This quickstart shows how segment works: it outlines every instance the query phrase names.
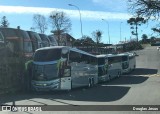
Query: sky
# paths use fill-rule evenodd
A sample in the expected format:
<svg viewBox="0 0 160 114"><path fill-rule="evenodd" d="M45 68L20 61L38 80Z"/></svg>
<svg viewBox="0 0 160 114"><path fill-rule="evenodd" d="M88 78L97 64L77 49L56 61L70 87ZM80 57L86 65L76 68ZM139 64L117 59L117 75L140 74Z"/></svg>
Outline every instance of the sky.
<svg viewBox="0 0 160 114"><path fill-rule="evenodd" d="M127 0L0 0L0 18L4 16L6 16L9 22L9 27L14 28L18 27L19 26L24 30L30 30L30 29L33 25L33 15L36 14L41 14L48 18L50 13L53 11L61 11L65 12L68 17L70 18L72 24L71 31L68 33L71 35L76 39L81 38L81 31L80 16L78 11L76 7L72 6L67 5L72 4L78 7L80 10L82 22L82 27L83 35L89 36L92 37L92 32L97 30L101 30L102 32L102 42L105 43L109 43L109 35L110 37L110 43L116 44L117 43L121 40L121 41L130 40L130 38L134 38L134 36L131 36L130 24L127 24L127 21L132 15L128 13L127 8ZM153 32L151 30L152 27L155 27L156 23L151 21L146 24L139 27L139 37L143 36L142 35L142 34L146 34L150 37ZM50 34L51 28L51 26L49 26L48 31L47 29L46 34Z"/></svg>

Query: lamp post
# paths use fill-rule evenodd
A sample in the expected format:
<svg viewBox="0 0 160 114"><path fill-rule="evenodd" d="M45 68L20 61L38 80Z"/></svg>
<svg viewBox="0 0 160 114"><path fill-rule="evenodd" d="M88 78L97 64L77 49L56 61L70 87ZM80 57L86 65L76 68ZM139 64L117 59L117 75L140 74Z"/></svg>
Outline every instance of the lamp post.
<svg viewBox="0 0 160 114"><path fill-rule="evenodd" d="M101 19L106 22L108 26L108 33L109 43L110 45L110 36L109 29L109 25L108 21L105 20L105 19Z"/></svg>
<svg viewBox="0 0 160 114"><path fill-rule="evenodd" d="M70 6L72 6L78 9L80 17L81 30L81 35L83 39L83 35L82 26L81 14L80 10L78 6L71 4L67 4Z"/></svg>
<svg viewBox="0 0 160 114"><path fill-rule="evenodd" d="M121 40L121 24L124 22L120 22L120 42Z"/></svg>

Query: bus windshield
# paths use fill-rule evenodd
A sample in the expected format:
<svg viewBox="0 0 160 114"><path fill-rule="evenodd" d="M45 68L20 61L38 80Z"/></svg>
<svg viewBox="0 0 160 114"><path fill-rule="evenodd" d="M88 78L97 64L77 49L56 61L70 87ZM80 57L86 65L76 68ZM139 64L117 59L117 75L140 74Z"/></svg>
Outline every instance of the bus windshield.
<svg viewBox="0 0 160 114"><path fill-rule="evenodd" d="M57 60L61 58L61 49L49 49L47 50L39 50L35 53L34 60L34 61L41 62L46 62L53 61Z"/></svg>
<svg viewBox="0 0 160 114"><path fill-rule="evenodd" d="M47 81L52 80L58 78L58 77L57 71L58 72L57 64L44 65L40 65L34 64L33 70L34 68L33 73L33 80L40 81Z"/></svg>
<svg viewBox="0 0 160 114"><path fill-rule="evenodd" d="M122 61L128 61L128 57L126 56L122 56Z"/></svg>
<svg viewBox="0 0 160 114"><path fill-rule="evenodd" d="M102 65L105 64L105 59L103 58L98 58L98 65Z"/></svg>

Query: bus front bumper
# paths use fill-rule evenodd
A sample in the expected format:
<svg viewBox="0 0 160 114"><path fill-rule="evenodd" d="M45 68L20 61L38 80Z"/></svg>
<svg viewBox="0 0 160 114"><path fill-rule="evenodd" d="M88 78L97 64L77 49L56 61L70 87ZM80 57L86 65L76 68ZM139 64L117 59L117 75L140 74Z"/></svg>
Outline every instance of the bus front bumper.
<svg viewBox="0 0 160 114"><path fill-rule="evenodd" d="M52 83L54 82L50 83L39 83L41 82L32 81L32 90L35 91L50 91L59 90L59 83Z"/></svg>
<svg viewBox="0 0 160 114"><path fill-rule="evenodd" d="M122 74L125 74L130 72L129 69L123 69L122 72Z"/></svg>

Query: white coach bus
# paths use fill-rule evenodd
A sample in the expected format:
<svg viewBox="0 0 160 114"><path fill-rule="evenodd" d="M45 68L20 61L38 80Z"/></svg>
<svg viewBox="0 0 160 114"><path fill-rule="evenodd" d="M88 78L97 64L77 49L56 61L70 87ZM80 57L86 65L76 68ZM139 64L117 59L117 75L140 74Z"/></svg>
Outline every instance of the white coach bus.
<svg viewBox="0 0 160 114"><path fill-rule="evenodd" d="M135 54L131 53L127 53L129 54L129 72L133 71L136 67L136 61Z"/></svg>
<svg viewBox="0 0 160 114"><path fill-rule="evenodd" d="M96 56L98 64L98 81L99 83L102 82L108 81L116 77L119 77L122 73L122 56L120 55L110 54L106 54L108 55L98 55Z"/></svg>
<svg viewBox="0 0 160 114"><path fill-rule="evenodd" d="M122 73L121 60L121 56L112 54L108 54L107 56L108 60L108 73L109 79L114 79L112 78L119 77Z"/></svg>
<svg viewBox="0 0 160 114"><path fill-rule="evenodd" d="M96 57L93 55L75 48L71 48L64 46L56 46L52 47L48 47L37 49L34 55L32 73L32 86L33 90L37 91L41 91L60 90L70 90L74 88L85 86L89 86L90 87L98 83L98 70L96 62Z"/></svg>
<svg viewBox="0 0 160 114"><path fill-rule="evenodd" d="M127 53L120 54L118 55L122 56L122 73L129 73L136 68L136 61L135 54L127 52Z"/></svg>
<svg viewBox="0 0 160 114"><path fill-rule="evenodd" d="M129 60L130 62L129 57L129 53L125 53L121 54L117 54L121 57L122 71L122 74L129 73L130 72L129 65Z"/></svg>
<svg viewBox="0 0 160 114"><path fill-rule="evenodd" d="M96 58L97 58L98 72L98 82L100 83L101 82L105 82L109 80L108 69L108 60L107 55L97 55Z"/></svg>

